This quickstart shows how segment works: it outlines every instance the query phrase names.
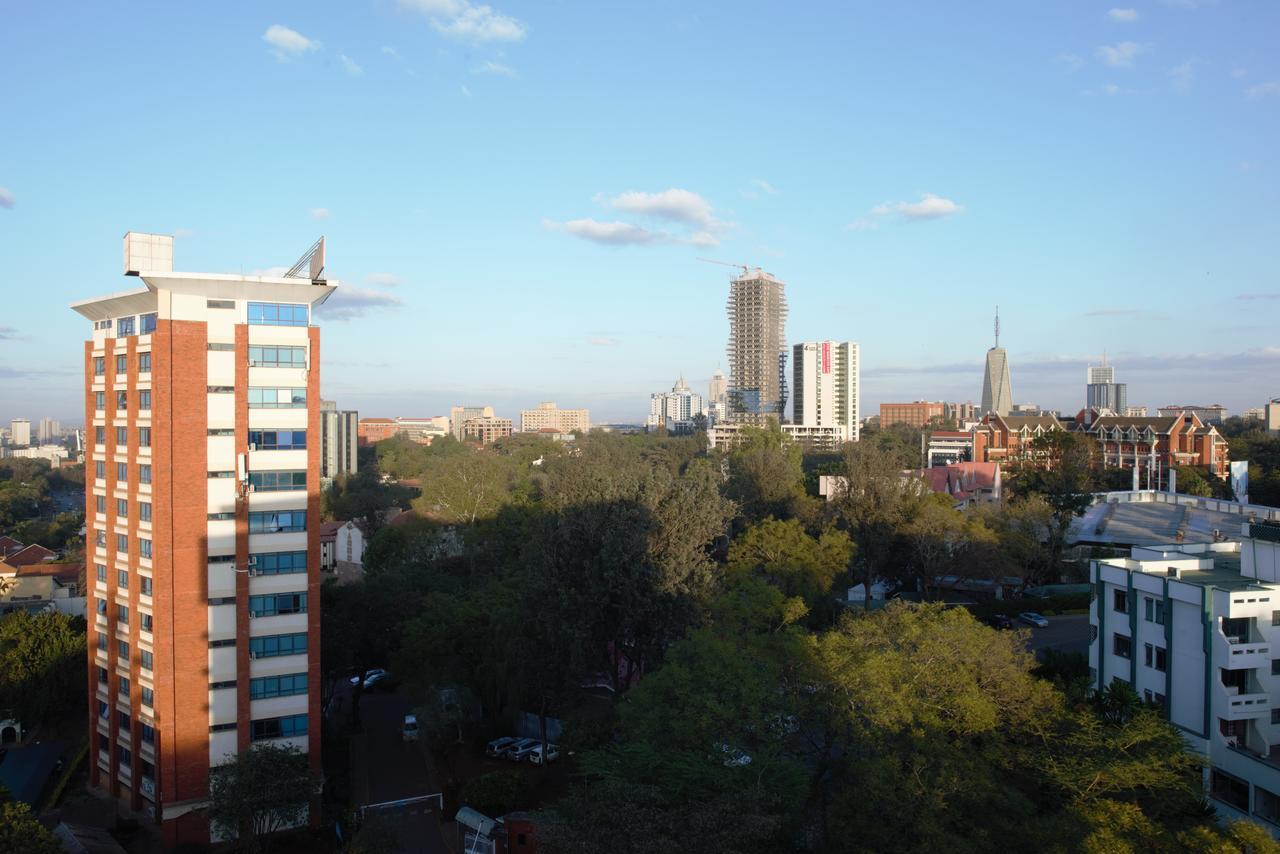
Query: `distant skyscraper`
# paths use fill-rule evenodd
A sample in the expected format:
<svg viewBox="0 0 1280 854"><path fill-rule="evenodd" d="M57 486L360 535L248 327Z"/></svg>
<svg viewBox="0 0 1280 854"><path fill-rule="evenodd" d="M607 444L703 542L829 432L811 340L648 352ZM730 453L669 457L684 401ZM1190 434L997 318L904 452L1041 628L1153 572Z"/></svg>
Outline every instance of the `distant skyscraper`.
<svg viewBox="0 0 1280 854"><path fill-rule="evenodd" d="M357 470L357 452L359 415L357 411L339 411L335 402L322 400L320 404L321 442L320 475L323 479L333 478L340 474L354 474Z"/></svg>
<svg viewBox="0 0 1280 854"><path fill-rule="evenodd" d="M41 444L53 442L60 436L60 427L59 422L49 417L45 417L40 420L38 428L38 439Z"/></svg>
<svg viewBox="0 0 1280 854"><path fill-rule="evenodd" d="M999 319L997 310L995 321L995 346L987 351L981 406L983 414L992 413L1007 417L1012 408L1011 380L1006 349L999 347Z"/></svg>
<svg viewBox="0 0 1280 854"><path fill-rule="evenodd" d="M461 441L464 437L464 427L467 421L474 419L496 417L492 406L456 406L451 408L450 415L450 429L455 438Z"/></svg>
<svg viewBox="0 0 1280 854"><path fill-rule="evenodd" d="M17 446L28 446L31 442L31 436L30 421L25 418L15 418L11 420L10 431L10 440L12 445Z"/></svg>
<svg viewBox="0 0 1280 854"><path fill-rule="evenodd" d="M520 432L541 432L546 431L562 433L581 432L590 432L589 410L584 408L572 409L560 409L551 401L543 401L534 409L521 410Z"/></svg>
<svg viewBox="0 0 1280 854"><path fill-rule="evenodd" d="M703 412L703 401L702 396L690 390L681 376L670 392L662 392L651 395L651 407L646 426L654 429L664 427L671 432L682 432L691 431L694 426L694 418Z"/></svg>
<svg viewBox="0 0 1280 854"><path fill-rule="evenodd" d="M718 367L709 384L709 395L705 405L714 421L722 421L726 418L728 403L728 380Z"/></svg>
<svg viewBox="0 0 1280 854"><path fill-rule="evenodd" d="M793 350L793 424L806 427L840 427L845 441L858 441L860 426L860 372L859 345L854 342L819 341L795 344Z"/></svg>
<svg viewBox="0 0 1280 854"><path fill-rule="evenodd" d="M787 311L783 282L759 268L749 271L744 268L742 274L732 280L727 306L730 334L726 352L729 358L728 421L758 425L781 422L787 400L785 323Z"/></svg>
<svg viewBox="0 0 1280 854"><path fill-rule="evenodd" d="M1115 415L1124 415L1127 408L1127 385L1114 383L1114 367L1106 364L1104 355L1102 366L1091 366L1087 367L1086 408L1092 410L1108 410Z"/></svg>

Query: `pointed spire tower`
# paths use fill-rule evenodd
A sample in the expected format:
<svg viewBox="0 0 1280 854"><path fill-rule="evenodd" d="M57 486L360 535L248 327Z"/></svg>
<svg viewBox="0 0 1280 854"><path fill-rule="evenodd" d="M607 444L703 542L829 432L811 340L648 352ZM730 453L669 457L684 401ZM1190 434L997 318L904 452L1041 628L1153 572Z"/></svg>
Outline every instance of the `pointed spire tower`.
<svg viewBox="0 0 1280 854"><path fill-rule="evenodd" d="M987 353L981 405L983 414L990 413L1007 416L1012 409L1011 380L1006 350L999 346L1000 324L997 305L994 325L995 339L994 345Z"/></svg>

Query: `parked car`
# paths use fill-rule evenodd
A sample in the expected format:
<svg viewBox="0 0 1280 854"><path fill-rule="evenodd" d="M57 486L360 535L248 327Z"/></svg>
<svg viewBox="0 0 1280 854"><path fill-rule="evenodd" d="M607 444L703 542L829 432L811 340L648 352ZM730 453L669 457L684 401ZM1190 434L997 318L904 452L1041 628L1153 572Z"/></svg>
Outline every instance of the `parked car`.
<svg viewBox="0 0 1280 854"><path fill-rule="evenodd" d="M507 750L522 739L514 737L508 736L495 739L491 741L487 744L485 752L486 756L493 758L499 758L504 756Z"/></svg>
<svg viewBox="0 0 1280 854"><path fill-rule="evenodd" d="M996 614L987 618L985 622L992 627L998 629L1011 629L1015 626L1013 622L1007 615L1001 614Z"/></svg>
<svg viewBox="0 0 1280 854"><path fill-rule="evenodd" d="M517 762L524 761L536 747L540 745L540 740L531 738L525 738L508 747L504 755L507 759Z"/></svg>
<svg viewBox="0 0 1280 854"><path fill-rule="evenodd" d="M381 668L375 668L367 671L362 676L358 675L351 677L350 682L353 686L359 684L363 681L362 689L367 690L390 687L391 683L391 674L388 670Z"/></svg>
<svg viewBox="0 0 1280 854"><path fill-rule="evenodd" d="M543 765L543 747L540 742L528 755L528 761L535 765ZM546 758L547 762L552 762L558 759L559 756L558 745L548 743L547 747Z"/></svg>
<svg viewBox="0 0 1280 854"><path fill-rule="evenodd" d="M1048 627L1049 623L1045 617L1035 612L1023 612L1018 615L1019 620L1030 625L1041 628Z"/></svg>
<svg viewBox="0 0 1280 854"><path fill-rule="evenodd" d="M418 723L415 715L411 714L404 715L402 730L402 739L405 741L417 741L419 733L418 728Z"/></svg>
<svg viewBox="0 0 1280 854"><path fill-rule="evenodd" d="M752 761L752 757L741 750L726 743L721 743L716 746L720 753L724 758L722 764L726 767L735 768L750 765Z"/></svg>

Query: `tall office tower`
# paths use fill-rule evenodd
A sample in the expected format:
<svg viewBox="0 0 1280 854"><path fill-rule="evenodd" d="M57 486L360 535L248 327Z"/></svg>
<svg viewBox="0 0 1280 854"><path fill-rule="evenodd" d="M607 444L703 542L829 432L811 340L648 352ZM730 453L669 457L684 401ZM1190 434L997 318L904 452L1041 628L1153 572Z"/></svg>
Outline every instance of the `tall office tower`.
<svg viewBox="0 0 1280 854"><path fill-rule="evenodd" d="M450 429L454 437L460 441L464 438L464 427L466 422L474 419L491 418L495 417L493 406L453 406L450 412Z"/></svg>
<svg viewBox="0 0 1280 854"><path fill-rule="evenodd" d="M1118 384L1114 382L1114 367L1105 364L1105 354L1102 366L1091 366L1087 367L1086 408L1090 410L1108 410L1115 415L1124 415L1127 408L1127 384Z"/></svg>
<svg viewBox="0 0 1280 854"><path fill-rule="evenodd" d="M750 271L744 267L742 274L732 280L727 305L730 333L727 349L730 367L728 421L756 425L781 422L787 401L785 324L787 313L784 283L758 267Z"/></svg>
<svg viewBox="0 0 1280 854"><path fill-rule="evenodd" d="M320 400L321 417L321 452L320 473L321 479L331 479L340 474L354 474L358 469L357 456L358 430L359 419L358 412L353 410L338 410L336 402Z"/></svg>
<svg viewBox="0 0 1280 854"><path fill-rule="evenodd" d="M61 431L59 422L50 417L46 416L40 420L38 427L38 440L41 444L54 442L58 439Z"/></svg>
<svg viewBox="0 0 1280 854"><path fill-rule="evenodd" d="M1011 380L1006 349L999 347L1000 326L997 308L995 320L995 345L987 352L981 404L983 414L992 413L1007 417L1012 408Z"/></svg>
<svg viewBox="0 0 1280 854"><path fill-rule="evenodd" d="M88 595L89 770L91 784L162 824L166 850L182 842L210 842L206 807L212 770L258 742L295 745L320 769L320 330L311 324L312 307L326 300L337 284L323 279L323 238L284 276L258 277L173 271L172 237L128 232L125 236L125 275L136 276L144 287L74 303L72 308L93 322L92 337L85 343L86 493L86 562L94 564Z"/></svg>
<svg viewBox="0 0 1280 854"><path fill-rule="evenodd" d="M793 350L793 424L806 427L840 427L842 441L857 441L860 437L859 381L860 377L859 346L856 342L819 341L795 344Z"/></svg>
<svg viewBox="0 0 1280 854"><path fill-rule="evenodd" d="M690 390L681 376L670 391L651 394L651 407L646 426L653 429L664 428L673 432L688 432L693 430L695 426L694 418L704 412L703 399L700 395Z"/></svg>
<svg viewBox="0 0 1280 854"><path fill-rule="evenodd" d="M31 434L30 421L25 418L15 418L11 420L10 429L10 441L13 446L28 446L31 442Z"/></svg>
<svg viewBox="0 0 1280 854"><path fill-rule="evenodd" d="M705 403L707 414L713 422L721 422L725 420L728 407L728 380L718 367L709 382L709 395Z"/></svg>

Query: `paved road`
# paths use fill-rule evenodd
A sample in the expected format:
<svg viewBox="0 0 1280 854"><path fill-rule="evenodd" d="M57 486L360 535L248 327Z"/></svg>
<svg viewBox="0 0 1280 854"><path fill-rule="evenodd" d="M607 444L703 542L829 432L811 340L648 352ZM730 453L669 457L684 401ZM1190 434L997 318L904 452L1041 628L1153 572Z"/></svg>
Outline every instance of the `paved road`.
<svg viewBox="0 0 1280 854"><path fill-rule="evenodd" d="M435 794L439 791L423 750L415 743L403 741L401 731L404 715L412 710L410 702L397 694L375 692L364 694L360 704L362 730L353 735L351 743L352 795L358 805L381 804ZM392 825L398 837L397 851L437 853L446 851L440 828L437 801L414 803L376 810L382 819ZM348 708L351 700L348 695L344 700Z"/></svg>
<svg viewBox="0 0 1280 854"><path fill-rule="evenodd" d="M1048 617L1049 627L1037 628L1018 623L1018 627L1028 629L1031 634L1028 645L1029 649L1037 653L1047 649L1055 649L1087 655L1089 643L1089 615L1065 615Z"/></svg>

